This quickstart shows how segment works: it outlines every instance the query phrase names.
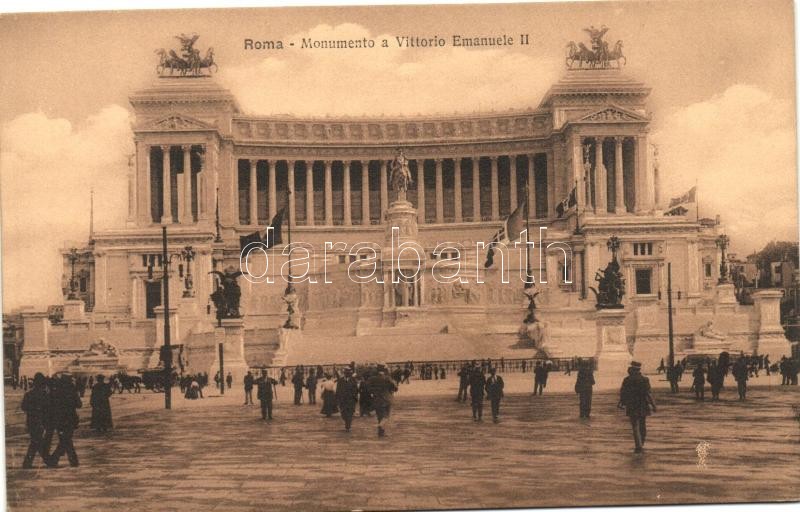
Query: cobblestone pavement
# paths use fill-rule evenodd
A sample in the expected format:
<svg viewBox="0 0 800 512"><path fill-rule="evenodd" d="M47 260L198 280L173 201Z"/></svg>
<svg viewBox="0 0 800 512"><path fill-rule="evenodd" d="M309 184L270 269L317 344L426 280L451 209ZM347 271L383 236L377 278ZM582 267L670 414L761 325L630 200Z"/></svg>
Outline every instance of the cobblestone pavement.
<svg viewBox="0 0 800 512"><path fill-rule="evenodd" d="M344 433L341 419L320 416L318 406L288 404L289 388L281 388L273 422L262 422L258 406L243 406L241 391L190 402L176 396L174 410L164 412L162 396L149 393L113 397L116 430L106 436L96 436L84 427L90 411L82 410L82 425L75 442L82 463L78 468L20 470L19 466L27 441L18 416L19 393L6 392L8 504L11 510L257 510L302 510L409 509L625 504L708 503L744 501L797 500L800 495L800 426L791 405L800 405L800 390L795 387L753 388L746 403L736 401L730 384L723 393L723 403L697 403L685 392L676 397L657 390L658 413L648 420L648 442L645 454L634 454L625 414L615 408L616 395L596 393L591 421L579 421L575 394L560 392L534 398L526 393L510 393L502 404L500 424L472 422L469 404L456 403L449 391L457 384L450 380L438 383L417 383L400 388L387 438L376 438L376 418L356 418L352 433ZM704 442L708 452L703 464L696 449ZM435 384L448 394L427 392Z"/></svg>

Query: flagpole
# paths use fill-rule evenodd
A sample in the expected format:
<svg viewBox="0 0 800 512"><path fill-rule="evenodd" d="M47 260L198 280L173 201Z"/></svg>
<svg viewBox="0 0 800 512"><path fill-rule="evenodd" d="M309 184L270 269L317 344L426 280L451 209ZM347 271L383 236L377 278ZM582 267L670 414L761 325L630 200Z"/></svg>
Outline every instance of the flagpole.
<svg viewBox="0 0 800 512"><path fill-rule="evenodd" d="M696 213L696 222L700 223L699 222L699 194L698 181L696 177L695 189L695 193Z"/></svg>
<svg viewBox="0 0 800 512"><path fill-rule="evenodd" d="M529 219L530 221L529 196L529 184L526 182L525 191L525 205L526 227L526 238L525 242L526 256L526 278L525 287L527 288L535 284L531 272L532 272L530 258L530 249L529 245L530 235L530 226Z"/></svg>
<svg viewBox="0 0 800 512"><path fill-rule="evenodd" d="M575 192L576 210L575 208L576 216L576 226L575 233L578 234L580 233L580 209L581 205L579 204L578 197L579 197L578 190L578 180L575 180ZM568 201L569 204L569 198Z"/></svg>

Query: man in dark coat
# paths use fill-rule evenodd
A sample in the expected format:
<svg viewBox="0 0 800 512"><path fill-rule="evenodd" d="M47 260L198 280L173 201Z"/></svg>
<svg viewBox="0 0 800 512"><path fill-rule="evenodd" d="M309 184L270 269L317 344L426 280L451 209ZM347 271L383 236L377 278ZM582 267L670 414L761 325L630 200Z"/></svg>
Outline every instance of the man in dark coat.
<svg viewBox="0 0 800 512"><path fill-rule="evenodd" d="M37 452L41 455L43 461L48 462L48 454L43 441L45 429L45 424L48 417L49 399L46 387L46 380L43 374L37 372L33 379L33 385L32 389L26 392L21 403L21 409L26 413L26 426L30 439L28 449L23 464L23 469L28 469L32 468L33 460Z"/></svg>
<svg viewBox="0 0 800 512"><path fill-rule="evenodd" d="M302 398L302 390L304 386L304 380L303 371L301 367L297 366L294 371L292 378L292 383L294 387L294 405L300 405Z"/></svg>
<svg viewBox="0 0 800 512"><path fill-rule="evenodd" d="M473 420L477 422L482 421L483 401L484 401L485 393L486 380L482 372L480 367L474 366L470 375L469 382Z"/></svg>
<svg viewBox="0 0 800 512"><path fill-rule="evenodd" d="M253 403L252 391L254 386L255 379L250 371L248 371L243 380L245 395L245 401L244 405L252 405Z"/></svg>
<svg viewBox="0 0 800 512"><path fill-rule="evenodd" d="M457 401L466 401L467 399L469 378L470 374L470 370L466 363L465 363L457 374L459 378L459 388L457 397Z"/></svg>
<svg viewBox="0 0 800 512"><path fill-rule="evenodd" d="M355 411L356 404L358 399L358 385L353 377L353 369L349 366L344 368L344 377L340 378L337 382L335 394L343 420L345 424L345 431L350 432L352 421Z"/></svg>
<svg viewBox="0 0 800 512"><path fill-rule="evenodd" d="M112 415L110 403L110 399L112 392L110 385L106 383L104 375L98 375L96 381L91 391L90 404L92 408L91 427L100 434L113 428Z"/></svg>
<svg viewBox="0 0 800 512"><path fill-rule="evenodd" d="M620 392L619 408L624 408L629 419L632 427L636 453L641 453L646 440L646 417L656 410L650 391L650 384L649 379L641 374L641 363L632 360L627 376L623 380Z"/></svg>
<svg viewBox="0 0 800 512"><path fill-rule="evenodd" d="M535 385L533 394L536 395L537 394L541 396L543 392L544 387L546 387L547 379L548 375L548 371L547 367L543 365L541 361L537 361L534 370L534 381Z"/></svg>
<svg viewBox="0 0 800 512"><path fill-rule="evenodd" d="M274 387L278 382L274 379L267 376L267 370L262 370L260 378L256 381L257 391L257 398L259 399L261 407L262 420L272 420Z"/></svg>
<svg viewBox="0 0 800 512"><path fill-rule="evenodd" d="M73 434L78 425L79 419L77 413L77 409L82 407L82 403L70 376L65 374L54 385L51 392L51 408L53 415L53 425L59 437L59 442L48 462L49 466L56 467L61 457L66 453L71 466L76 467L80 464L73 443Z"/></svg>
<svg viewBox="0 0 800 512"><path fill-rule="evenodd" d="M745 400L746 396L748 375L749 373L748 367L744 357L741 356L733 365L732 373L737 383L737 387L739 396L739 400Z"/></svg>
<svg viewBox="0 0 800 512"><path fill-rule="evenodd" d="M370 377L367 381L367 387L368 391L371 396L371 403L376 412L378 422L377 433L379 437L384 437L386 427L391 411L391 406L393 393L397 391L397 387L389 377L385 365L378 365L377 374Z"/></svg>
<svg viewBox="0 0 800 512"><path fill-rule="evenodd" d="M670 389L671 393L678 393L679 389L678 384L680 371L678 366L674 365L668 365L666 372L666 376L667 380L670 384Z"/></svg>
<svg viewBox="0 0 800 512"><path fill-rule="evenodd" d="M371 401L367 387L366 378L362 377L360 380L358 391L359 395L359 416L362 417L371 415L372 406L371 405Z"/></svg>
<svg viewBox="0 0 800 512"><path fill-rule="evenodd" d="M724 381L724 374L721 367L717 363L716 361L712 361L711 365L708 370L707 379L711 387L712 401L719 401L719 397Z"/></svg>
<svg viewBox="0 0 800 512"><path fill-rule="evenodd" d="M486 380L486 395L490 402L493 421L496 424L499 420L499 414L500 402L503 397L504 382L501 376L496 375L496 367L491 367L489 370L490 375Z"/></svg>
<svg viewBox="0 0 800 512"><path fill-rule="evenodd" d="M593 386L595 382L593 375L593 370L590 363L579 361L579 368L574 390L579 396L579 400L580 418L589 418L591 411Z"/></svg>
<svg viewBox="0 0 800 512"><path fill-rule="evenodd" d="M705 372L702 363L698 363L696 367L693 372L693 384L692 388L694 389L696 400L704 400L704 388L706 380L705 377Z"/></svg>
<svg viewBox="0 0 800 512"><path fill-rule="evenodd" d="M315 372L314 368L311 368L305 384L308 392L309 405L315 405L316 403L317 376Z"/></svg>

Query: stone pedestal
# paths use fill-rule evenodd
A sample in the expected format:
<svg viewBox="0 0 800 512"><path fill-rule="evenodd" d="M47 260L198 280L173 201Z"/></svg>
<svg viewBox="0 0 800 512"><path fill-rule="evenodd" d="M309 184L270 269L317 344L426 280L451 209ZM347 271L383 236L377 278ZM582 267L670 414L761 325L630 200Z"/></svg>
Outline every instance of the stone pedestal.
<svg viewBox="0 0 800 512"><path fill-rule="evenodd" d="M596 389L618 389L627 373L631 358L627 345L625 322L627 311L623 309L599 309L596 317L597 333L597 351L595 357L597 361L597 372L595 373Z"/></svg>
<svg viewBox="0 0 800 512"><path fill-rule="evenodd" d="M53 370L52 357L49 347L49 332L50 324L47 313L41 312L23 313L23 325L25 342L23 346L23 354L20 362L19 377L25 376L32 378L38 371L47 376L51 375Z"/></svg>
<svg viewBox="0 0 800 512"><path fill-rule="evenodd" d="M160 349L165 343L165 331L164 327L165 321L165 309L163 305L154 308L154 312L156 321L156 343L148 365L149 369L158 366L160 359ZM170 344L179 344L178 307L171 306L169 309L170 335ZM177 362L173 361L174 365Z"/></svg>
<svg viewBox="0 0 800 512"><path fill-rule="evenodd" d="M409 201L394 201L389 207L386 213L386 241L396 246L405 242L416 242L418 233L417 218L417 211ZM398 236L392 238L392 227L398 228Z"/></svg>
<svg viewBox="0 0 800 512"><path fill-rule="evenodd" d="M208 371L209 381L213 383L213 376L220 370L219 345L223 345L223 379L229 372L233 375L234 388L240 387L248 368L245 357L244 338L244 321L241 317L221 320L222 326L215 329L214 340L214 361Z"/></svg>
<svg viewBox="0 0 800 512"><path fill-rule="evenodd" d="M758 355L768 355L772 363L779 361L782 356L791 356L791 345L785 334L780 322L780 302L783 296L783 291L778 289L768 289L753 293L752 297L759 314L759 320L758 335L755 350Z"/></svg>
<svg viewBox="0 0 800 512"><path fill-rule="evenodd" d="M715 303L722 305L733 305L738 304L735 295L735 289L733 283L723 283L716 286L715 297Z"/></svg>
<svg viewBox="0 0 800 512"><path fill-rule="evenodd" d="M63 320L64 322L85 320L85 304L83 300L77 299L68 300L70 299L64 301L63 310Z"/></svg>
<svg viewBox="0 0 800 512"><path fill-rule="evenodd" d="M302 335L297 329L280 328L278 331L279 346L273 357L272 366L285 366L288 357L289 347L295 337Z"/></svg>

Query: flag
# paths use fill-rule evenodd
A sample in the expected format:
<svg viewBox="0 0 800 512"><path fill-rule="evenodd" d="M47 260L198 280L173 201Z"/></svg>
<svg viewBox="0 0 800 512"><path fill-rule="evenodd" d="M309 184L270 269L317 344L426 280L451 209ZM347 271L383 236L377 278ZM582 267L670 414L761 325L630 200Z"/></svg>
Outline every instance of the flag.
<svg viewBox="0 0 800 512"><path fill-rule="evenodd" d="M256 231L250 234L244 236L240 236L240 249L243 250L250 244L259 243L264 244L264 248L268 249L282 243L282 230L283 218L285 214L285 208L281 208L273 218L270 225L265 234L266 236L262 238L261 231Z"/></svg>
<svg viewBox="0 0 800 512"><path fill-rule="evenodd" d="M494 247L497 244L510 245L519 240L524 229L526 219L525 216L525 204L517 207L505 220L502 227L496 232L489 243L489 248L487 252L487 257L484 267L488 268L493 265Z"/></svg>
<svg viewBox="0 0 800 512"><path fill-rule="evenodd" d="M564 216L569 210L577 205L576 187L573 187L569 195L559 202L556 208L557 217L560 218Z"/></svg>
<svg viewBox="0 0 800 512"><path fill-rule="evenodd" d="M685 205L696 203L696 185L682 195L671 199L664 215L671 216L680 216L685 215L688 211Z"/></svg>

